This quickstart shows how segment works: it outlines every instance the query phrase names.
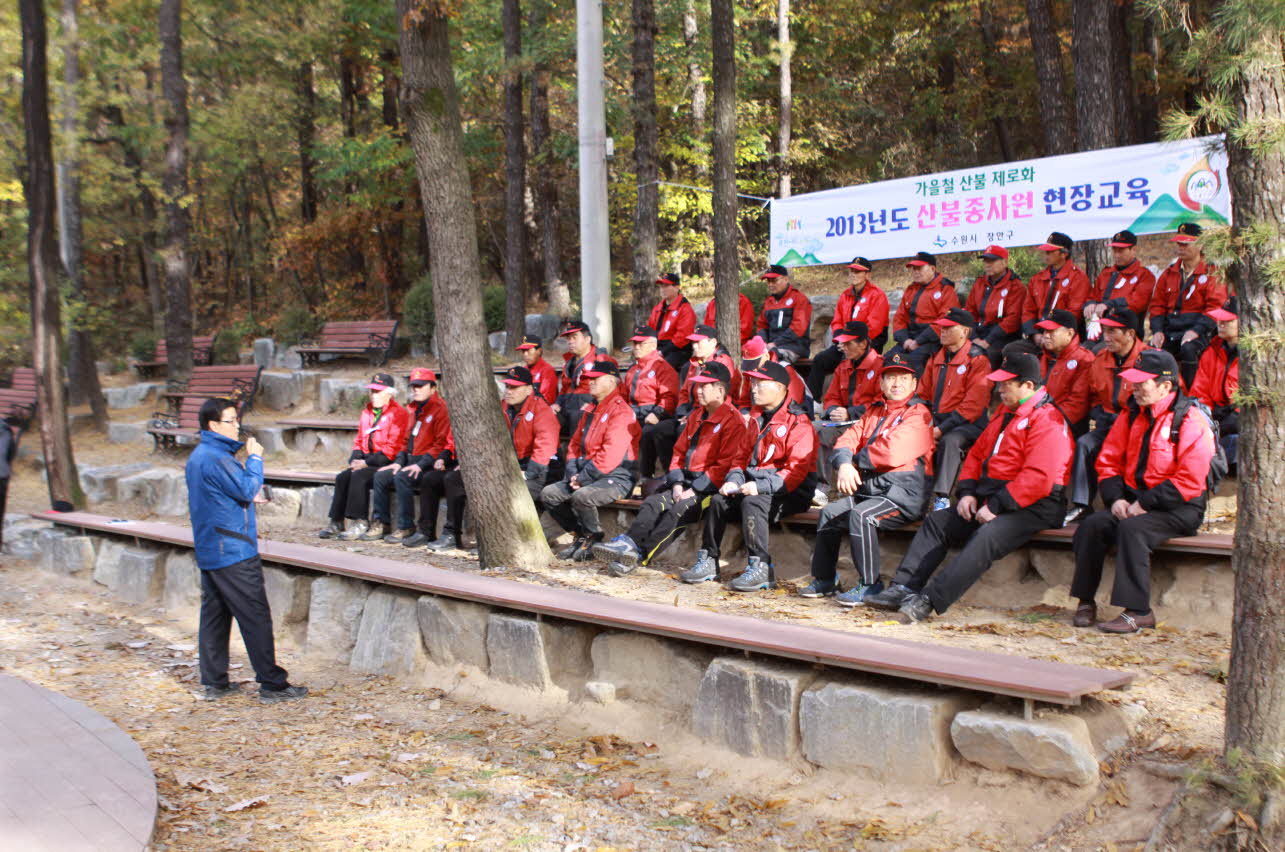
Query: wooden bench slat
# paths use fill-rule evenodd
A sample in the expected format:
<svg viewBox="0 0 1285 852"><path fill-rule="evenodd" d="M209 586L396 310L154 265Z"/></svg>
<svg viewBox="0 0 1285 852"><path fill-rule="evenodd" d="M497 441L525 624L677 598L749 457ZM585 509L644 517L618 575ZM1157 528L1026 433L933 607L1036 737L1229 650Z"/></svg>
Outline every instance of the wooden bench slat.
<svg viewBox="0 0 1285 852"><path fill-rule="evenodd" d="M275 421L276 425L294 428L328 429L340 431L355 431L359 424L359 420L344 420L309 418L289 418Z"/></svg>

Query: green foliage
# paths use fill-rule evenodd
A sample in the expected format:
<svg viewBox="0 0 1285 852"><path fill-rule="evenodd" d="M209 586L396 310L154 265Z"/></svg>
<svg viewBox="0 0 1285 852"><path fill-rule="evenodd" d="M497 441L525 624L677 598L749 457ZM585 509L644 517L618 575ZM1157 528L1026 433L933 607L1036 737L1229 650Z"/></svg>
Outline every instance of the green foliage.
<svg viewBox="0 0 1285 852"><path fill-rule="evenodd" d="M1029 283L1032 277L1045 267L1042 254L1034 249L1022 247L1010 249L1009 268L1023 281ZM964 280L955 282L961 286L971 285L976 278L984 274L984 267L982 261L975 256L965 264L965 271Z"/></svg>
<svg viewBox="0 0 1285 852"><path fill-rule="evenodd" d="M325 322L305 305L296 304L286 308L275 324L274 334L278 344L284 347L296 346L316 338Z"/></svg>
<svg viewBox="0 0 1285 852"><path fill-rule="evenodd" d="M241 344L241 337L233 328L229 327L220 330L215 334L212 349L212 364L238 364Z"/></svg>
<svg viewBox="0 0 1285 852"><path fill-rule="evenodd" d="M424 275L414 284L405 297L402 312L402 327L415 343L426 348L431 344L434 328L434 307L431 277Z"/></svg>
<svg viewBox="0 0 1285 852"><path fill-rule="evenodd" d="M762 312L761 311L768 294L767 282L757 277L754 277L740 287L742 291L749 299L753 303L755 316Z"/></svg>
<svg viewBox="0 0 1285 852"><path fill-rule="evenodd" d="M486 330L490 332L505 330L506 322L506 291L503 285L486 285L483 290L483 314Z"/></svg>
<svg viewBox="0 0 1285 852"><path fill-rule="evenodd" d="M154 359L159 336L150 331L142 331L137 333L130 339L129 348L129 353L135 360L149 362Z"/></svg>

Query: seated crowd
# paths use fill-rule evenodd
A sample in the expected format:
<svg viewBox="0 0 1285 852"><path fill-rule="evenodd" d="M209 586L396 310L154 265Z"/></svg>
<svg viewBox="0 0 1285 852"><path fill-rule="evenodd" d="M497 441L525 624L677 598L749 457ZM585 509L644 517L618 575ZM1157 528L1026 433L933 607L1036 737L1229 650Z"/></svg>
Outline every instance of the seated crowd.
<svg viewBox="0 0 1285 852"><path fill-rule="evenodd" d="M866 258L854 258L831 325L833 343L810 360L812 304L781 265L763 272L769 293L757 318L743 293L738 306L743 358L736 364L717 340L715 301L699 321L674 272L657 278L661 299L631 337L633 363L626 368L595 343L588 324L569 321L560 332L568 347L559 372L544 360L541 339L528 337L518 346L524 361L503 374L503 408L534 504L573 537L558 558L602 562L614 577L651 563L688 527L701 537L695 559L679 576L686 584L716 580L728 521L741 525L748 559L728 587L748 593L776 584L770 527L783 518L819 506L810 581L798 591L804 597L893 610L906 623L947 611L991 565L1042 531L1080 521L1074 537L1076 624L1122 634L1154 626L1149 586L1150 552L1169 537L1195 534L1216 476L1235 464L1238 323L1235 302L1199 247L1200 226L1184 223L1172 238L1178 257L1157 279L1138 262L1135 235L1125 230L1110 238L1114 263L1092 280L1071 261L1072 239L1055 232L1040 246L1046 265L1027 285L1008 268L1009 251L994 244L980 254L984 269L963 301L927 251L909 260L910 280L894 313ZM417 367L410 376L413 400L399 405L391 375L375 374L347 468L336 476L330 523L319 535L445 550L461 546L466 498L447 411L432 370ZM879 530L920 524L893 576L882 574ZM643 501L629 529L606 541L598 510L639 491ZM1094 602L1108 548L1118 550L1111 602L1121 613L1099 622ZM840 590L837 564L845 534L858 582ZM390 490L397 489L397 519L390 515ZM438 533L438 505L445 498L446 520Z"/></svg>

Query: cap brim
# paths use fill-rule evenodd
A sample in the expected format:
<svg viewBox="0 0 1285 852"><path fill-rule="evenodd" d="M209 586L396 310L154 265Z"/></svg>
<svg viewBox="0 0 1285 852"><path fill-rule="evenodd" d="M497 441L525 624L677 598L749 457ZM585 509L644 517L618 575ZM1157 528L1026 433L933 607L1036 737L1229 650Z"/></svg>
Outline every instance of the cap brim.
<svg viewBox="0 0 1285 852"><path fill-rule="evenodd" d="M1189 243L1196 242L1199 238L1191 236L1179 234L1169 239L1169 242L1180 243Z"/></svg>
<svg viewBox="0 0 1285 852"><path fill-rule="evenodd" d="M1112 248L1129 248L1136 247L1135 244L1130 243L1118 242L1110 242L1109 245Z"/></svg>
<svg viewBox="0 0 1285 852"><path fill-rule="evenodd" d="M700 341L708 339L711 339L711 337L707 335L701 334L689 334L687 337L688 340L693 341Z"/></svg>
<svg viewBox="0 0 1285 852"><path fill-rule="evenodd" d="M1155 374L1144 371L1135 367L1121 372L1119 375L1121 379L1131 382L1136 383L1156 378L1160 374Z"/></svg>
<svg viewBox="0 0 1285 852"><path fill-rule="evenodd" d="M385 390L392 390L394 386L390 385L378 385L372 382L366 386L366 390L380 391Z"/></svg>
<svg viewBox="0 0 1285 852"><path fill-rule="evenodd" d="M529 343L523 343L514 348L517 351L519 351L537 348L541 348L541 344Z"/></svg>
<svg viewBox="0 0 1285 852"><path fill-rule="evenodd" d="M505 378L501 381L507 386L512 387L528 386L530 383L518 380Z"/></svg>
<svg viewBox="0 0 1285 852"><path fill-rule="evenodd" d="M589 378L595 378L603 376L608 376L619 377L618 373L591 371L584 371L582 375Z"/></svg>
<svg viewBox="0 0 1285 852"><path fill-rule="evenodd" d="M1230 321L1231 320L1238 319L1238 315L1220 308L1209 311L1206 315L1218 322Z"/></svg>
<svg viewBox="0 0 1285 852"><path fill-rule="evenodd" d="M864 339L858 336L854 335L839 334L833 337L833 341L839 343Z"/></svg>
<svg viewBox="0 0 1285 852"><path fill-rule="evenodd" d="M771 272L767 272L759 276L761 280L769 280L778 278L783 277L779 273Z"/></svg>
<svg viewBox="0 0 1285 852"><path fill-rule="evenodd" d="M1099 321L1102 326L1118 328L1130 328L1127 324L1114 319L1106 318L1101 318Z"/></svg>
<svg viewBox="0 0 1285 852"><path fill-rule="evenodd" d="M932 325L943 327L957 326L962 324L952 320L944 318L940 318L931 322Z"/></svg>
<svg viewBox="0 0 1285 852"><path fill-rule="evenodd" d="M1035 326L1038 329L1046 330L1050 331L1065 327L1061 324L1055 321L1046 319L1036 323Z"/></svg>
<svg viewBox="0 0 1285 852"><path fill-rule="evenodd" d="M745 376L758 380L777 381L776 379L767 374L755 370L751 370L744 373Z"/></svg>
<svg viewBox="0 0 1285 852"><path fill-rule="evenodd" d="M649 339L653 339L653 335L636 335L629 338L630 341L635 342L641 342Z"/></svg>
<svg viewBox="0 0 1285 852"><path fill-rule="evenodd" d="M1003 256L983 253L983 254L978 255L978 258L985 261L991 261L1001 259L1005 259Z"/></svg>
<svg viewBox="0 0 1285 852"><path fill-rule="evenodd" d="M920 260L913 260L906 263L906 267L910 268L927 266L932 265L927 262Z"/></svg>
<svg viewBox="0 0 1285 852"><path fill-rule="evenodd" d="M559 336L567 336L574 333L580 332L584 332L584 329L574 328L561 332Z"/></svg>
<svg viewBox="0 0 1285 852"><path fill-rule="evenodd" d="M710 383L717 382L722 380L714 377L699 375L690 379L694 383Z"/></svg>
<svg viewBox="0 0 1285 852"><path fill-rule="evenodd" d="M417 380L409 381L409 386L413 388L423 386L432 383L432 380L424 379L419 379Z"/></svg>
<svg viewBox="0 0 1285 852"><path fill-rule="evenodd" d="M740 369L744 375L748 375L750 371L760 366L760 361L756 358L752 359L743 359L741 362Z"/></svg>
<svg viewBox="0 0 1285 852"><path fill-rule="evenodd" d="M853 263L855 264L847 264L846 267L851 270L858 271L870 271L869 267Z"/></svg>
<svg viewBox="0 0 1285 852"><path fill-rule="evenodd" d="M895 364L883 366L880 371L880 375L892 371L904 371L918 376L918 371L913 367L907 364L897 365Z"/></svg>
<svg viewBox="0 0 1285 852"><path fill-rule="evenodd" d="M998 369L986 375L986 379L987 379L993 382L1005 381L1017 378L1017 374L1012 373L1001 369Z"/></svg>
<svg viewBox="0 0 1285 852"><path fill-rule="evenodd" d="M1037 249L1043 251L1067 251L1066 247L1049 243L1045 243L1038 246Z"/></svg>

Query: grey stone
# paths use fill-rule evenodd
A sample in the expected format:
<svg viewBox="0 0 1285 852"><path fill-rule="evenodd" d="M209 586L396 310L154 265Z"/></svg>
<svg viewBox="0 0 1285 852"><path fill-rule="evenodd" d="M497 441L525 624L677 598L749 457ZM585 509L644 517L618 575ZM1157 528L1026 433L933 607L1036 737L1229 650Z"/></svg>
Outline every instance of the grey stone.
<svg viewBox="0 0 1285 852"><path fill-rule="evenodd" d="M319 486L298 489L301 501L299 517L301 522L323 526L329 523L329 513L330 505L333 499L334 485L323 485Z"/></svg>
<svg viewBox="0 0 1285 852"><path fill-rule="evenodd" d="M1028 550L1032 567L1047 585L1053 587L1065 586L1069 588L1075 572L1075 563L1073 551L1065 547L1054 548L1032 545Z"/></svg>
<svg viewBox="0 0 1285 852"><path fill-rule="evenodd" d="M593 629L578 625L562 624L547 620L538 622L527 617L493 614L489 618L487 632L487 647L491 676L512 684L543 690L555 685L570 689L583 686L590 667L590 649Z"/></svg>
<svg viewBox="0 0 1285 852"><path fill-rule="evenodd" d="M286 411L306 400L317 396L321 374L316 371L301 371L297 370L287 373L273 373L265 372L261 374L259 388L260 401L265 407L280 411Z"/></svg>
<svg viewBox="0 0 1285 852"><path fill-rule="evenodd" d="M737 657L719 657L712 662L701 679L697 700L692 711L693 729L698 737L743 755L788 760L798 752L798 713L801 694L816 678L812 671L775 663L757 662Z"/></svg>
<svg viewBox="0 0 1285 852"><path fill-rule="evenodd" d="M40 562L42 569L51 572L56 571L53 559L54 546L55 542L70 535L70 530L53 527L48 527L37 532L34 537L36 551L35 555Z"/></svg>
<svg viewBox="0 0 1285 852"><path fill-rule="evenodd" d="M1043 713L1031 721L992 707L958 713L951 724L951 735L956 748L968 760L994 770L1013 770L1083 786L1097 783L1099 776L1099 766L1088 726L1083 719L1071 715L1051 712Z"/></svg>
<svg viewBox="0 0 1285 852"><path fill-rule="evenodd" d="M307 576L272 566L265 566L263 570L265 590L275 626L307 623L309 614L312 579Z"/></svg>
<svg viewBox="0 0 1285 852"><path fill-rule="evenodd" d="M165 562L162 604L167 611L180 611L198 609L201 602L201 583L200 570L191 551L175 551L166 558Z"/></svg>
<svg viewBox="0 0 1285 852"><path fill-rule="evenodd" d="M303 365L301 356L298 352L297 347L293 346L285 349L278 348L275 354L274 362L274 366L278 368L291 369L300 369Z"/></svg>
<svg viewBox="0 0 1285 852"><path fill-rule="evenodd" d="M813 351L819 351L829 344L830 324L833 319L837 306L838 297L834 295L817 295L809 297L812 307L812 317L810 329L810 335Z"/></svg>
<svg viewBox="0 0 1285 852"><path fill-rule="evenodd" d="M97 467L82 467L78 469L80 484L88 502L93 503L117 499L117 483L120 478L136 474L149 469L152 465L147 462L134 462L134 463Z"/></svg>
<svg viewBox="0 0 1285 852"><path fill-rule="evenodd" d="M298 490L272 487L272 498L269 502L256 504L257 517L261 520L284 520L292 522L299 517L302 504L302 498Z"/></svg>
<svg viewBox="0 0 1285 852"><path fill-rule="evenodd" d="M487 648L487 626L491 611L485 605L424 594L418 600L418 619L423 639L431 659L441 665L468 664L485 672L489 667Z"/></svg>
<svg viewBox="0 0 1285 852"><path fill-rule="evenodd" d="M149 441L150 437L147 433L148 421L127 422L113 421L108 424L108 433L107 440L111 443L136 443Z"/></svg>
<svg viewBox="0 0 1285 852"><path fill-rule="evenodd" d="M803 694L800 706L800 726L803 756L819 766L843 771L868 770L886 782L933 783L949 776L954 760L949 724L958 712L978 706L980 699L964 693L927 691L911 688L891 688L847 678L818 683Z"/></svg>
<svg viewBox="0 0 1285 852"><path fill-rule="evenodd" d="M332 413L342 409L345 412L355 412L359 404L363 404L370 394L366 387L367 381L343 378L320 378L318 385L318 409L325 413Z"/></svg>
<svg viewBox="0 0 1285 852"><path fill-rule="evenodd" d="M289 442L296 453L305 454L312 454L321 443L319 433L314 430L298 428L290 428L285 430L285 434L289 435Z"/></svg>
<svg viewBox="0 0 1285 852"><path fill-rule="evenodd" d="M252 358L255 365L265 369L273 366L276 346L275 341L270 338L257 338L253 341L252 350Z"/></svg>
<svg viewBox="0 0 1285 852"><path fill-rule="evenodd" d="M710 651L689 646L681 642L635 633L603 633L594 638L591 651L594 681L611 683L619 696L686 713L695 701L703 673L715 655Z"/></svg>
<svg viewBox="0 0 1285 852"><path fill-rule="evenodd" d="M42 555L42 567L54 573L70 576L86 576L93 573L96 557L96 540L93 536L79 535L66 535L49 539L47 548Z"/></svg>
<svg viewBox="0 0 1285 852"><path fill-rule="evenodd" d="M1068 708L1071 714L1085 721L1098 758L1102 761L1127 746L1132 736L1147 716L1146 709L1136 704L1120 706L1087 696L1078 707Z"/></svg>
<svg viewBox="0 0 1285 852"><path fill-rule="evenodd" d="M595 681L590 681L585 684L585 692L588 697L597 703L602 704L609 704L615 701L617 696L617 691L615 685L609 682Z"/></svg>
<svg viewBox="0 0 1285 852"><path fill-rule="evenodd" d="M507 351L506 340L507 342L507 332L501 331L488 333L487 337L488 345L494 352L502 354Z"/></svg>
<svg viewBox="0 0 1285 852"><path fill-rule="evenodd" d="M561 325L561 320L556 314L545 313L541 314L527 314L525 318L525 334L539 337L545 344L546 349L550 342L557 339Z"/></svg>
<svg viewBox="0 0 1285 852"><path fill-rule="evenodd" d="M322 658L347 663L358 635L364 605L373 588L369 583L336 576L324 576L313 580L310 594L308 626L306 636L307 652Z"/></svg>
<svg viewBox="0 0 1285 852"><path fill-rule="evenodd" d="M142 603L158 598L162 591L165 579L166 552L123 547L116 558L102 558L102 550L95 566L93 580L106 586L117 596L129 602Z"/></svg>
<svg viewBox="0 0 1285 852"><path fill-rule="evenodd" d="M416 613L417 605L415 595L398 591L379 589L370 594L366 601L350 663L350 669L362 673L393 675L408 675L421 671L427 658Z"/></svg>
<svg viewBox="0 0 1285 852"><path fill-rule="evenodd" d="M261 426L246 426L246 430L252 433L261 444L265 455L284 451L288 449L285 437L285 428L281 427Z"/></svg>
<svg viewBox="0 0 1285 852"><path fill-rule="evenodd" d="M152 399L164 389L164 383L156 383L146 382L117 387L103 388L104 397L109 409L127 409L139 406Z"/></svg>
<svg viewBox="0 0 1285 852"><path fill-rule="evenodd" d="M188 514L188 499L186 482L183 471L164 468L151 468L142 472L117 479L117 498L122 501L137 499L150 511L163 516L179 516Z"/></svg>
<svg viewBox="0 0 1285 852"><path fill-rule="evenodd" d="M49 528L47 524L34 522L30 524L16 524L6 527L4 532L3 553L16 559L29 560L34 560L40 557L43 552L40 542L40 534Z"/></svg>
<svg viewBox="0 0 1285 852"><path fill-rule="evenodd" d="M341 457L346 458L347 453L352 449L353 433L330 430L316 432L322 452L329 457Z"/></svg>
<svg viewBox="0 0 1285 852"><path fill-rule="evenodd" d="M100 575L105 577L111 572L115 570L115 566L119 561L125 549L124 542L113 539L103 539L98 546L95 561L93 579L99 582Z"/></svg>

